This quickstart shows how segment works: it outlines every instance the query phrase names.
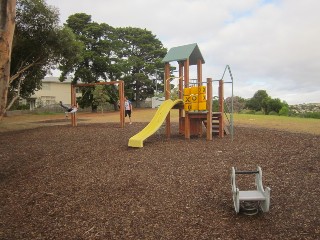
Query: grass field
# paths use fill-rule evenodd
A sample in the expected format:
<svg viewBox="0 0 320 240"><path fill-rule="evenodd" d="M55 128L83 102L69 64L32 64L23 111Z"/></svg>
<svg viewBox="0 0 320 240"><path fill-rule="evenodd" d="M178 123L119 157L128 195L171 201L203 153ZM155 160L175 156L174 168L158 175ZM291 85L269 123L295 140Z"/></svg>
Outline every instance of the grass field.
<svg viewBox="0 0 320 240"><path fill-rule="evenodd" d="M239 114L238 114L234 114L234 124L237 125L261 127L276 129L280 130L284 130L292 132L310 133L313 134L320 135L320 120L318 119L305 118L289 117L282 116L264 115Z"/></svg>
<svg viewBox="0 0 320 240"><path fill-rule="evenodd" d="M235 114L234 115L234 125L237 126L256 127L260 127L287 131L301 133L307 133L320 135L320 119L299 118L268 115ZM28 114L16 116L6 117L0 122L0 132L19 130L39 127L40 126L59 125L70 124L70 120L66 119L64 113L59 113L55 114ZM119 112L95 113L80 113L77 114L79 125L82 122L90 123L119 122ZM149 122L155 114L156 109L134 109L132 116L132 120L135 122ZM171 110L171 122L178 122L178 110Z"/></svg>

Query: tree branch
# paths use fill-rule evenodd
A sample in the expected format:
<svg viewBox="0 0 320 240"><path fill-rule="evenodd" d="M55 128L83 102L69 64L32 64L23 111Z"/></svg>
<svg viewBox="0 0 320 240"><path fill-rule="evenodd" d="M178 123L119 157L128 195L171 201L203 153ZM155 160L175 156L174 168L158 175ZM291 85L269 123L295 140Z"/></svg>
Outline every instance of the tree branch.
<svg viewBox="0 0 320 240"><path fill-rule="evenodd" d="M15 74L10 77L9 84L10 84L16 79L25 71L34 66L40 63L41 62L37 62L40 60L40 57L32 63L24 67L19 68L19 69ZM24 63L20 64L23 65L23 64Z"/></svg>
<svg viewBox="0 0 320 240"><path fill-rule="evenodd" d="M22 83L24 79L20 78L22 79L19 79L17 90L17 93L12 99L6 108L6 111L8 111L12 106L17 99L19 99L20 95L21 87L21 83Z"/></svg>

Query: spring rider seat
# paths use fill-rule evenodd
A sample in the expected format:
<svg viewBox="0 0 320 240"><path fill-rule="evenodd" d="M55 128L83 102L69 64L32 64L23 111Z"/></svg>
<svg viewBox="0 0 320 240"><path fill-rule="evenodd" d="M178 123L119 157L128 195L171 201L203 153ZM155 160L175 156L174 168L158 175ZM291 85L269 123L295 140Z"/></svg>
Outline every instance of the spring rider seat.
<svg viewBox="0 0 320 240"><path fill-rule="evenodd" d="M241 207L243 209L245 214L250 215L256 214L260 208L264 212L268 212L270 204L270 188L268 187L264 188L262 182L262 169L258 166L256 171L236 171L234 167L232 167L231 181L232 185L232 191L234 206L236 213L239 213ZM256 190L252 190L240 191L236 183L236 175L240 175L243 174L255 174L255 180Z"/></svg>

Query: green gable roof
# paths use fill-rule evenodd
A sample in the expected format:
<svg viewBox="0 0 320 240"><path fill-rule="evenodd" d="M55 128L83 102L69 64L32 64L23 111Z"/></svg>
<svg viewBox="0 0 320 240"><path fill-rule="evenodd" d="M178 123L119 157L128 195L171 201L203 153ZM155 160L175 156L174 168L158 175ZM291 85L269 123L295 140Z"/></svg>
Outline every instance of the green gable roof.
<svg viewBox="0 0 320 240"><path fill-rule="evenodd" d="M169 63L167 62L178 61L183 61L189 58L189 65L197 65L197 61L200 59L203 65L203 63L205 63L197 43L192 43L194 44L190 44L176 47L170 49L168 53L166 55L162 60L162 62Z"/></svg>

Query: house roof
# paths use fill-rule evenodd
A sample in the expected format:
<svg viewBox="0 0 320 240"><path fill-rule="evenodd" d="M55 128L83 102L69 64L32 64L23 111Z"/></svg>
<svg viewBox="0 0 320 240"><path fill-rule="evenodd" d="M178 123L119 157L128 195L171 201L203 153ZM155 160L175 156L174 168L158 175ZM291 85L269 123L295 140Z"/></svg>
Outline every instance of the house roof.
<svg viewBox="0 0 320 240"><path fill-rule="evenodd" d="M70 79L72 78L68 78L64 81L62 83L59 79L59 77L47 76L42 80L42 82L51 83L55 83L70 84L72 80Z"/></svg>
<svg viewBox="0 0 320 240"><path fill-rule="evenodd" d="M162 60L162 62L169 63L167 62L178 61L183 61L189 58L189 65L197 65L197 61L200 59L203 65L205 63L204 59L197 44L198 43L192 43L194 44L190 44L176 47L170 49L168 53L166 55Z"/></svg>

